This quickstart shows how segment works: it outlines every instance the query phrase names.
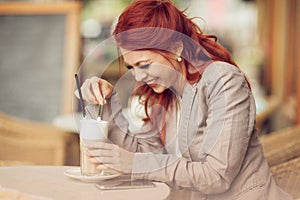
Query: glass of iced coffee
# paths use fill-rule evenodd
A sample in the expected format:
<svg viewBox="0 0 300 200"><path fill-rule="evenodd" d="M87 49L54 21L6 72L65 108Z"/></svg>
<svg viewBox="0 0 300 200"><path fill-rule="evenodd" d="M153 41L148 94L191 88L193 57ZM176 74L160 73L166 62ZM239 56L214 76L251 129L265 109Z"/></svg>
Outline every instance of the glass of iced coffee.
<svg viewBox="0 0 300 200"><path fill-rule="evenodd" d="M80 120L80 163L81 175L86 176L90 176L97 175L101 173L101 171L97 169L97 164L93 163L89 161L89 158L86 152L89 150L85 147L87 143L92 142L105 142L107 141L108 129L108 122L106 121L91 119L85 119L85 118Z"/></svg>

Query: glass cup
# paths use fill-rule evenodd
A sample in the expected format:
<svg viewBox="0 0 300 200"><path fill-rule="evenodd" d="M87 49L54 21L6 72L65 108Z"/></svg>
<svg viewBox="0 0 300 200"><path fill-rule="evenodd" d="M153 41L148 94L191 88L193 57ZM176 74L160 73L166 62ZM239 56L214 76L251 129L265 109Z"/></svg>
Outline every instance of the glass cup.
<svg viewBox="0 0 300 200"><path fill-rule="evenodd" d="M97 169L97 164L92 163L89 161L89 157L87 156L86 152L88 149L83 145L92 142L105 142L107 141L108 129L108 122L106 121L98 121L94 119L81 119L80 122L80 164L81 174L85 176L89 176L96 175L101 173L101 171Z"/></svg>

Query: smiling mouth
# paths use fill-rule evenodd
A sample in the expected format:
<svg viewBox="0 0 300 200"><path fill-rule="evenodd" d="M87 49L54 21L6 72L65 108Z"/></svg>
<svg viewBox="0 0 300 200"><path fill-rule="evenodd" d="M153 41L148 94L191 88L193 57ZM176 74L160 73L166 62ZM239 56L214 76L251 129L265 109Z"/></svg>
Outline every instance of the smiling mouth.
<svg viewBox="0 0 300 200"><path fill-rule="evenodd" d="M146 81L146 84L151 87L155 87L158 83L157 84L157 79L153 79L149 81Z"/></svg>

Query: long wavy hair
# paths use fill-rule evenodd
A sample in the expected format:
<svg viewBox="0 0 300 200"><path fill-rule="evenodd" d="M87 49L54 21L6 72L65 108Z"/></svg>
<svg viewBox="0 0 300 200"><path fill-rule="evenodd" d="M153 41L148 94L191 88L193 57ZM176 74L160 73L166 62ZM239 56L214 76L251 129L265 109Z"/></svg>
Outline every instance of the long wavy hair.
<svg viewBox="0 0 300 200"><path fill-rule="evenodd" d="M213 35L204 34L200 28L193 22L193 18L188 18L185 14L185 10L181 11L169 0L136 0L127 7L119 17L113 33L118 46L128 50L150 50L160 54L170 61L170 55L174 54L171 48L175 42L180 41L184 44L181 54L184 64L179 66L185 66L179 69L173 66L191 84L198 82L201 78L202 66L206 66L213 61L223 61L231 64L237 67L230 54L226 49L217 42L217 37ZM166 113L171 108L175 99L176 102L176 97L171 89L166 89L163 93L157 94L146 84L138 84L133 95L139 95L141 102L144 106L146 114L144 121L151 121L154 128L160 127L159 134L163 145L165 140L166 126L161 124L165 121ZM156 109L155 103L160 105ZM152 108L149 115L149 108Z"/></svg>

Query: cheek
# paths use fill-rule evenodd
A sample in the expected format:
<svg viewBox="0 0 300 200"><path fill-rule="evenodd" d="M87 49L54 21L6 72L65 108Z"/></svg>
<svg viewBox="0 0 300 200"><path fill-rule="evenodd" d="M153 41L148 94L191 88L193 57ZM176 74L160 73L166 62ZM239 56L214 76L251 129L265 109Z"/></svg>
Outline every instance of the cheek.
<svg viewBox="0 0 300 200"><path fill-rule="evenodd" d="M173 82L177 80L178 76L178 72L172 69L167 69L162 72L168 81L169 82Z"/></svg>
<svg viewBox="0 0 300 200"><path fill-rule="evenodd" d="M162 70L161 72L160 70L159 76L160 80L159 81L161 86L165 88L168 88L175 84L175 81L176 83L178 77L176 72L173 70Z"/></svg>
<svg viewBox="0 0 300 200"><path fill-rule="evenodd" d="M152 71L154 75L154 72L157 76L166 78L170 78L174 76L173 73L174 73L173 70L168 67L164 66L162 67L161 67L157 69L154 71L154 70Z"/></svg>

